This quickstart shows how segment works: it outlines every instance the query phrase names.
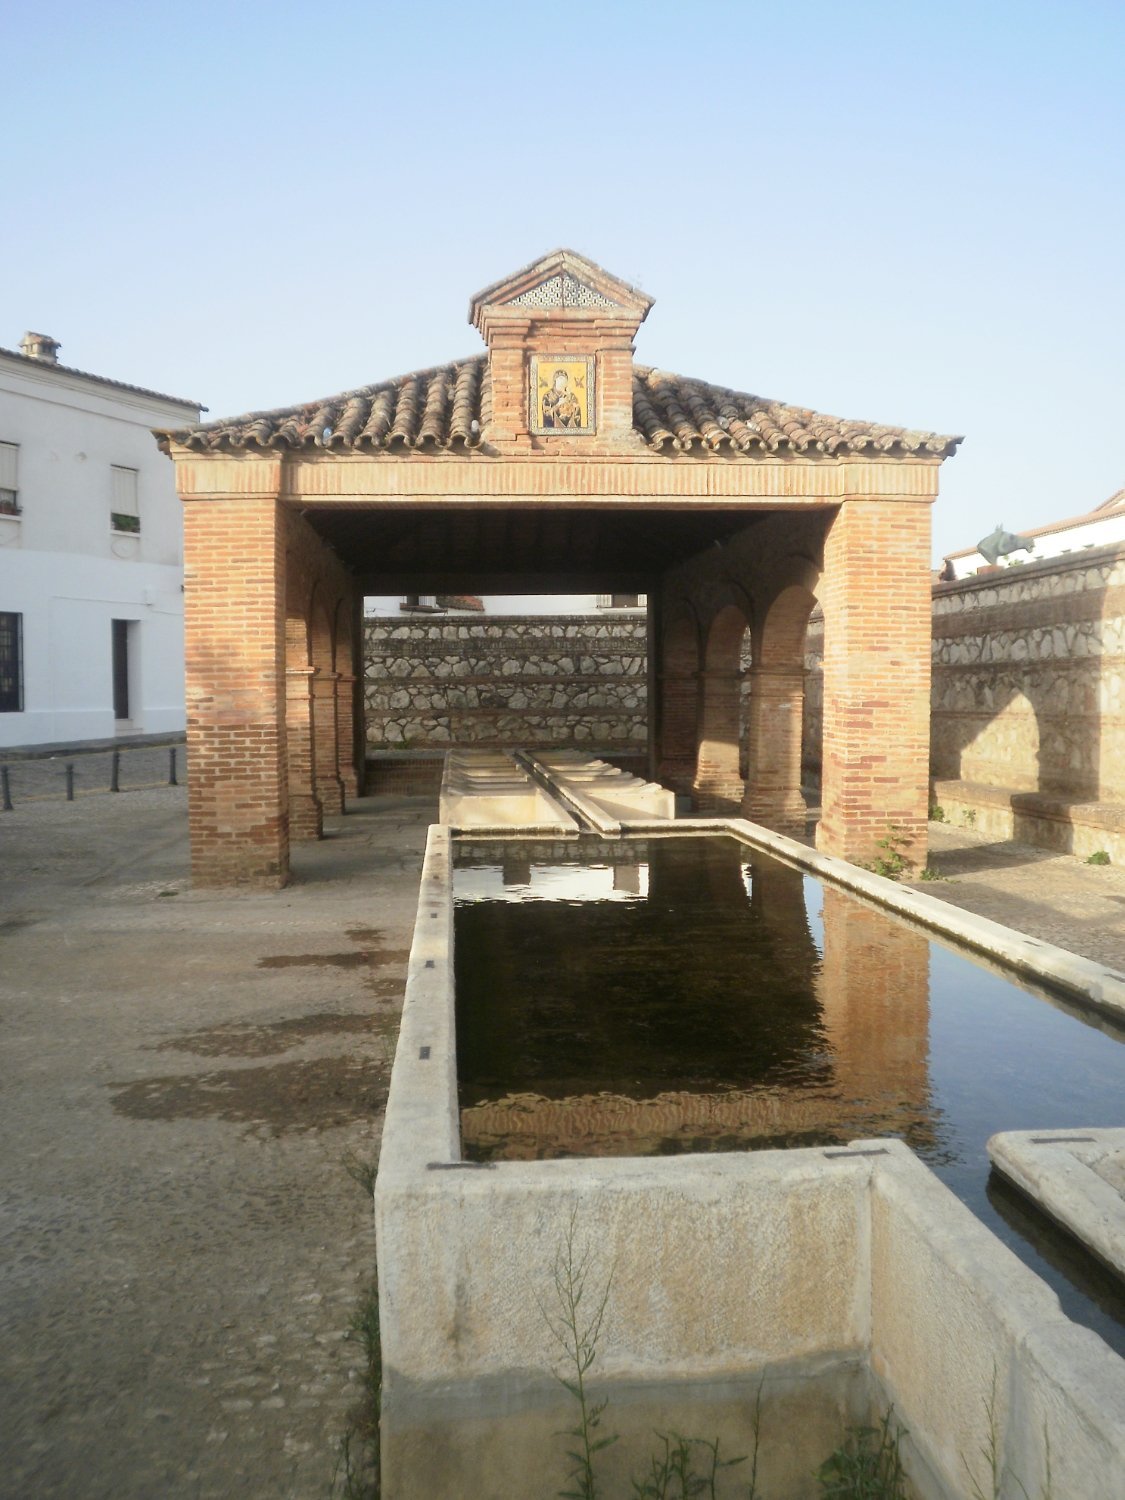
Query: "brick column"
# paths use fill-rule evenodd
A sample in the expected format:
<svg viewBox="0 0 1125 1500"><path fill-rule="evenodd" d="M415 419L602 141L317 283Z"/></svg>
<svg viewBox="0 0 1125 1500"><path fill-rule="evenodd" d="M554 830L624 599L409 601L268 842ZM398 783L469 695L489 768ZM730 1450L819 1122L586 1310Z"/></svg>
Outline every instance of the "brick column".
<svg viewBox="0 0 1125 1500"><path fill-rule="evenodd" d="M698 717L700 686L698 673L662 673L659 679L661 698L661 741L657 780L676 791L687 792L691 790L696 770Z"/></svg>
<svg viewBox="0 0 1125 1500"><path fill-rule="evenodd" d="M284 649L285 553L276 498L256 496L189 500L184 507L185 549L185 624L188 743L191 769L188 796L193 881L200 887L241 883L279 888L288 878L289 835L286 760Z"/></svg>
<svg viewBox="0 0 1125 1500"><path fill-rule="evenodd" d="M930 689L930 513L928 502L851 499L842 504L827 533L820 595L825 617L823 779L822 816L817 832L817 846L825 852L866 864L882 852L875 846L895 828L903 840L902 855L912 866L926 863Z"/></svg>
<svg viewBox="0 0 1125 1500"><path fill-rule="evenodd" d="M311 679L314 752L314 776L317 796L326 815L338 815L344 812L344 789L337 767L338 745L337 702L337 673L318 668Z"/></svg>
<svg viewBox="0 0 1125 1500"><path fill-rule="evenodd" d="M359 795L359 781L356 762L356 678L354 674L342 672L336 674L337 768L344 795L353 798Z"/></svg>
<svg viewBox="0 0 1125 1500"><path fill-rule="evenodd" d="M751 669L748 736L748 777L741 811L745 817L771 829L788 834L803 834L806 820L806 808L800 789L804 674L802 664L792 665L764 665Z"/></svg>
<svg viewBox="0 0 1125 1500"><path fill-rule="evenodd" d="M737 812L742 803L744 788L739 765L739 724L741 700L741 670L709 670L700 674L702 682L701 729L693 788L700 810L706 812Z"/></svg>
<svg viewBox="0 0 1125 1500"><path fill-rule="evenodd" d="M290 827L293 840L319 839L322 835L323 811L316 791L311 684L314 670L308 666L288 666L286 670L286 726L288 740ZM304 635L304 621L289 620L291 637L297 629Z"/></svg>

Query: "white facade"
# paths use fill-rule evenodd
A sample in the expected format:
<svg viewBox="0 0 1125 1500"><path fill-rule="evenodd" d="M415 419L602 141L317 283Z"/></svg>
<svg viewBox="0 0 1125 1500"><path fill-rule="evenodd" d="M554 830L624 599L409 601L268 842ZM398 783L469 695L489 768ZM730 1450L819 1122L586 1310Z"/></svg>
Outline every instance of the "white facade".
<svg viewBox="0 0 1125 1500"><path fill-rule="evenodd" d="M1060 556L1098 546L1125 542L1125 490L1120 490L1089 513L1036 528L1025 529L1016 533L1034 541L1034 549L1029 551L1020 550L1001 559L1000 566L1009 567ZM972 576L981 568L989 566L980 552L974 549L965 549L947 556L943 576L953 580L959 580Z"/></svg>
<svg viewBox="0 0 1125 1500"><path fill-rule="evenodd" d="M158 450L152 429L184 426L199 419L199 405L133 388L55 364L52 341L45 341L47 352L42 358L0 349L0 634L7 674L0 689L0 748L182 730L185 724L182 519L171 462ZM18 637L20 683L12 689L12 636Z"/></svg>

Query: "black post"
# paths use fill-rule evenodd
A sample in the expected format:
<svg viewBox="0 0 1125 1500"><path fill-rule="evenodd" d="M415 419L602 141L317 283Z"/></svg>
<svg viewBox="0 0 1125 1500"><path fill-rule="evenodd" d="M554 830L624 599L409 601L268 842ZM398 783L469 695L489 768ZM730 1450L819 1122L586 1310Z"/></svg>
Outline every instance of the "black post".
<svg viewBox="0 0 1125 1500"><path fill-rule="evenodd" d="M171 746L169 753L169 774L168 785L173 786L178 785L177 774L177 750L176 746Z"/></svg>
<svg viewBox="0 0 1125 1500"><path fill-rule="evenodd" d="M74 801L74 790L75 768L73 763L67 763L65 768L66 782L66 800L70 801Z"/></svg>
<svg viewBox="0 0 1125 1500"><path fill-rule="evenodd" d="M114 749L111 756L110 792L116 793L120 791L119 781L120 761L120 750Z"/></svg>
<svg viewBox="0 0 1125 1500"><path fill-rule="evenodd" d="M14 811L11 799L9 772L8 765L0 766L0 797L2 797L2 811Z"/></svg>

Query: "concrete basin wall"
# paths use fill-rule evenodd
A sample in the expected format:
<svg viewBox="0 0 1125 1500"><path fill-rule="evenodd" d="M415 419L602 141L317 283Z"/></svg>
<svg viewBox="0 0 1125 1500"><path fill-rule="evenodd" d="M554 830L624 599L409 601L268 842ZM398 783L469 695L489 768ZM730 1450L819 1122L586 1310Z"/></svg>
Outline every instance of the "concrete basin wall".
<svg viewBox="0 0 1125 1500"><path fill-rule="evenodd" d="M401 1032L393 1070L375 1199L386 1412L471 1403L491 1390L507 1411L516 1392L549 1382L558 1354L546 1322L556 1300L551 1270L570 1238L588 1273L588 1301L608 1289L597 1360L598 1378L623 1385L742 1378L796 1368L862 1363L910 1434L904 1451L921 1495L971 1496L974 1482L991 1494L983 1454L994 1437L1011 1478L1039 1496L1049 1442L1054 1497L1125 1494L1125 1364L1099 1338L1065 1318L1053 1293L1009 1251L897 1140L860 1142L849 1148L702 1155L472 1164L460 1159L454 1020L450 832L434 827L429 833Z"/></svg>

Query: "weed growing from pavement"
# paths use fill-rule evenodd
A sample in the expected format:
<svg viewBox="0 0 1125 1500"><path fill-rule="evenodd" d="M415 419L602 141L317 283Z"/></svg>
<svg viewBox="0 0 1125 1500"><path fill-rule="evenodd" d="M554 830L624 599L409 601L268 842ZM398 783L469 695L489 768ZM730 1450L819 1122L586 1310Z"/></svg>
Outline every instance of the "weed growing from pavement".
<svg viewBox="0 0 1125 1500"><path fill-rule="evenodd" d="M360 1342L363 1352L363 1366L360 1398L351 1412L341 1441L331 1486L331 1495L339 1500L378 1500L381 1495L380 1459L380 1427L382 1379L378 1284L373 1278L351 1318L348 1333L349 1340ZM342 1159L344 1169L370 1199L373 1195L377 1172L376 1160L366 1161L349 1150Z"/></svg>
<svg viewBox="0 0 1125 1500"><path fill-rule="evenodd" d="M1084 861L1087 865L1104 866L1111 863L1109 854L1105 849L1092 852Z"/></svg>
<svg viewBox="0 0 1125 1500"><path fill-rule="evenodd" d="M876 842L876 848L882 850L884 854L877 856L871 863L861 866L871 872L893 881L899 881L909 868L903 852L912 842L903 825L893 823L888 825L887 835Z"/></svg>

